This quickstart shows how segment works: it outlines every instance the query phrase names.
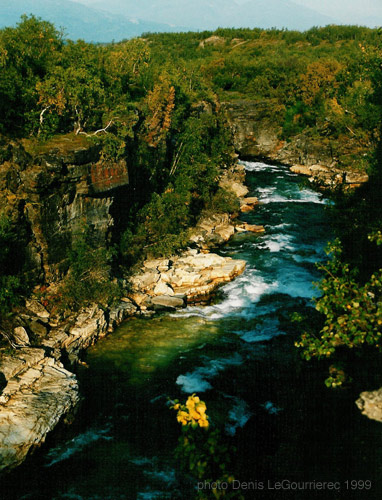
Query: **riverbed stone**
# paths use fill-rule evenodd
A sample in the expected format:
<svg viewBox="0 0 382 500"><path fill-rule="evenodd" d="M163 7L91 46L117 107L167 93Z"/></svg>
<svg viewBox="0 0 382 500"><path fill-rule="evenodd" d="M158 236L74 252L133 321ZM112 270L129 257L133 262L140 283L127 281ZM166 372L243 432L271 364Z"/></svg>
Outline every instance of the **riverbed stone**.
<svg viewBox="0 0 382 500"><path fill-rule="evenodd" d="M128 317L136 313L137 307L133 305L129 299L125 298L125 300L120 302L120 303L110 309L109 316L108 331L110 332L124 320Z"/></svg>
<svg viewBox="0 0 382 500"><path fill-rule="evenodd" d="M148 282L140 277L147 275L147 272L133 277L132 280L135 292L128 296L141 308L151 307L155 302L154 300L156 296L173 296L179 294L186 296L187 302L197 301L200 297L205 301L207 296L211 295L220 284L230 281L243 272L245 268L245 261L232 259L228 257L223 257L213 253L200 253L186 251L182 256L175 256L169 260L169 268L166 272L158 274L158 282L151 281L150 285L146 286ZM150 268L150 264L147 262L144 268ZM177 307L181 307L183 302L179 301ZM148 302L148 296L152 296L151 301ZM173 301L171 305L172 308L177 301ZM157 261L154 266L157 267Z"/></svg>
<svg viewBox="0 0 382 500"><path fill-rule="evenodd" d="M172 296L174 295L174 291L173 290L169 285L162 281L159 281L157 285L155 287L153 292L155 296Z"/></svg>
<svg viewBox="0 0 382 500"><path fill-rule="evenodd" d="M264 226L258 225L254 225L243 222L245 223L240 223L235 226L235 230L238 232L246 232L259 233L263 233L265 230Z"/></svg>
<svg viewBox="0 0 382 500"><path fill-rule="evenodd" d="M43 338L47 335L48 331L48 328L43 324L39 321L30 321L28 325L30 330L34 335L38 337Z"/></svg>

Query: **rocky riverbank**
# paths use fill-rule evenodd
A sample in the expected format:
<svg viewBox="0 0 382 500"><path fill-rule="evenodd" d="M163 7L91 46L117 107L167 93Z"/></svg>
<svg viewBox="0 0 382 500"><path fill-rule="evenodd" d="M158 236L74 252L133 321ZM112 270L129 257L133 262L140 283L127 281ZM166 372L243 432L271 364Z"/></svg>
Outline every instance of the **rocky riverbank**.
<svg viewBox="0 0 382 500"><path fill-rule="evenodd" d="M146 260L139 271L125 281L125 295L117 305L107 308L95 304L67 317L60 321L43 306L36 296L28 300L18 316L13 332L3 332L15 349L0 358L0 367L2 391L0 398L0 471L4 471L15 467L24 461L28 454L43 443L48 433L54 429L58 422L73 413L80 399L80 393L76 375L66 369L81 360L81 353L100 338L111 332L125 319L136 314L152 314L158 311L169 311L197 302L207 302L220 285L232 280L244 271L246 263L242 260L236 260L209 252L209 248L222 244L239 231L262 232L264 228L233 219L227 214L213 214L203 217L191 233L190 248L183 253L166 259ZM244 168L239 165L221 180L221 184L235 193L239 200L242 213L252 210L257 203L257 198L246 198L248 190L243 183L245 176Z"/></svg>
<svg viewBox="0 0 382 500"><path fill-rule="evenodd" d="M334 188L341 185L346 188L355 188L360 186L369 180L368 174L359 172L340 169L332 166L328 166L317 164L308 166L306 165L293 165L290 167L291 171L300 175L304 175L309 177L309 181L319 187L330 188Z"/></svg>
<svg viewBox="0 0 382 500"><path fill-rule="evenodd" d="M368 175L358 165L364 161L363 157L367 155L367 149L361 150L355 139L347 141L341 151L336 149L337 145L323 137L319 138L310 136L305 133L298 134L287 140L280 140L282 130L280 125L276 124L268 103L248 100L237 100L223 103L227 118L233 132L235 148L242 158L248 158L278 162L288 166L296 173L309 176L309 180L320 187L331 188L341 185L351 188L357 187L368 180ZM341 159L346 159L346 166Z"/></svg>

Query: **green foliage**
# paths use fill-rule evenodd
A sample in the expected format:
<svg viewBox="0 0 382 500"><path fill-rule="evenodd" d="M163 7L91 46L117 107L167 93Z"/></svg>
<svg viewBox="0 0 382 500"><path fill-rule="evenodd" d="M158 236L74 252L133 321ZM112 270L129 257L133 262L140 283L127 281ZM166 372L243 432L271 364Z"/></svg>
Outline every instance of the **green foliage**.
<svg viewBox="0 0 382 500"><path fill-rule="evenodd" d="M314 114L311 109L305 104L301 101L298 101L286 111L284 121L282 128L282 138L286 139L294 136L300 133L308 126L314 125L316 120Z"/></svg>
<svg viewBox="0 0 382 500"><path fill-rule="evenodd" d="M14 307L20 304L21 294L26 291L26 283L22 283L21 276L23 270L24 256L22 246L22 236L10 219L1 213L0 218L0 315L4 316L11 312Z"/></svg>
<svg viewBox="0 0 382 500"><path fill-rule="evenodd" d="M309 360L314 357L320 359L333 357L337 350L344 348L357 349L366 345L373 346L382 351L381 337L382 333L382 268L371 275L370 279L361 286L357 279L358 273L356 269L351 269L348 263L342 261L342 251L338 240L329 246L328 252L332 254L332 258L325 264L318 266L326 275L318 285L323 295L316 300L316 309L325 316L324 325L320 332L319 337L311 333L304 333L296 346L302 348L302 353L305 359ZM341 377L331 375L326 384L332 386L340 385Z"/></svg>
<svg viewBox="0 0 382 500"><path fill-rule="evenodd" d="M206 404L194 394L189 397L184 405L175 400L170 408L177 411L177 421L182 424L182 432L175 451L175 455L183 471L199 481L205 481L211 484L214 483L216 487L209 490L198 490L197 498L205 499L210 498L232 498L243 499L240 489L233 491L228 488L220 489L218 483L232 484L235 478L230 471L233 456L236 450L230 442L228 437L224 436L218 428L210 429L209 418L206 413Z"/></svg>
<svg viewBox="0 0 382 500"><path fill-rule="evenodd" d="M20 294L22 291L21 281L19 277L12 275L0 275L0 316L5 316L10 313L13 308L20 304L21 300Z"/></svg>
<svg viewBox="0 0 382 500"><path fill-rule="evenodd" d="M240 209L240 203L238 198L236 194L229 190L222 188L218 188L217 192L213 196L210 204L207 208L216 213L229 213L231 214L238 213Z"/></svg>
<svg viewBox="0 0 382 500"><path fill-rule="evenodd" d="M154 193L133 219L122 236L120 245L122 257L127 265L141 258L152 256L168 256L185 247L188 241L188 229L195 224L203 209L210 208L236 211L237 203L230 194L218 190L218 181L223 166L231 164L233 152L228 131L221 116L201 110L185 116L182 123L178 123L178 118L174 119L168 133L172 135L174 141L165 141L155 146L140 149L141 159L150 162L150 179ZM147 182L141 189L147 192Z"/></svg>
<svg viewBox="0 0 382 500"><path fill-rule="evenodd" d="M61 292L62 297L64 297L62 306L76 309L95 302L105 306L119 300L121 296L121 292L117 283L111 279L111 265L113 256L116 252L113 248L107 249L100 245L95 241L89 228L84 228L75 238L71 248L68 252L68 259L69 271L63 282Z"/></svg>
<svg viewBox="0 0 382 500"><path fill-rule="evenodd" d="M50 67L58 62L59 53L62 48L62 34L54 28L52 24L32 16L22 16L21 22L14 28L6 28L0 31L0 117L0 131L17 134L23 134L34 126L29 120L37 106L38 97L35 86L48 72Z"/></svg>

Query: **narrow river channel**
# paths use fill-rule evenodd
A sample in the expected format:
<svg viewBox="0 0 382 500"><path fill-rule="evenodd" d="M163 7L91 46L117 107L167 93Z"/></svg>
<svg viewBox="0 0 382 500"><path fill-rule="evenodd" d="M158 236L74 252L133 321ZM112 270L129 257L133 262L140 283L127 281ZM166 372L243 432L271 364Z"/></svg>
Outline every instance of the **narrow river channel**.
<svg viewBox="0 0 382 500"><path fill-rule="evenodd" d="M99 500L192 498L192 487L182 484L174 452L180 431L174 412L167 409L168 398L186 399L189 394L196 393L206 402L211 421L233 439L237 449L234 460L235 475L242 483L252 483L245 497L263 499L305 499L374 498L376 483L372 491L349 491L347 480L377 480L378 472L375 445L382 446L380 425L361 416L354 403L354 397L346 391L331 391L324 386L325 373L317 365L304 362L294 346L296 335L290 319L293 312L312 308L312 297L318 293L313 284L320 276L314 263L325 258L324 248L332 236L325 197L301 184L301 179L284 167L244 161L251 196L257 196L261 203L255 210L241 218L252 224L264 224L266 231L261 235L239 234L218 252L225 255L247 260L247 268L243 275L221 289L214 304L203 307L189 307L174 314L166 314L152 318L132 318L88 351L85 366L78 371L85 402L70 430L31 459L23 470L24 479L14 486L15 498ZM274 481L327 481L340 483L341 491L271 490Z"/></svg>

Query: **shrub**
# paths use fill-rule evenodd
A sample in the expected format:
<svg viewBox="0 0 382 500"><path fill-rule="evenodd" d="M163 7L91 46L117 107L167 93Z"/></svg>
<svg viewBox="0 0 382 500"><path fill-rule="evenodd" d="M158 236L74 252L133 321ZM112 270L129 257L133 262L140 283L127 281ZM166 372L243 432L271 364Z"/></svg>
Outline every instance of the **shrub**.
<svg viewBox="0 0 382 500"><path fill-rule="evenodd" d="M95 302L105 306L119 299L122 294L117 283L111 280L111 264L113 256L116 253L114 248L108 249L97 244L92 237L88 227L84 232L76 236L71 248L68 252L68 257L69 271L63 282L61 293L64 298L64 306L70 307L76 309Z"/></svg>

